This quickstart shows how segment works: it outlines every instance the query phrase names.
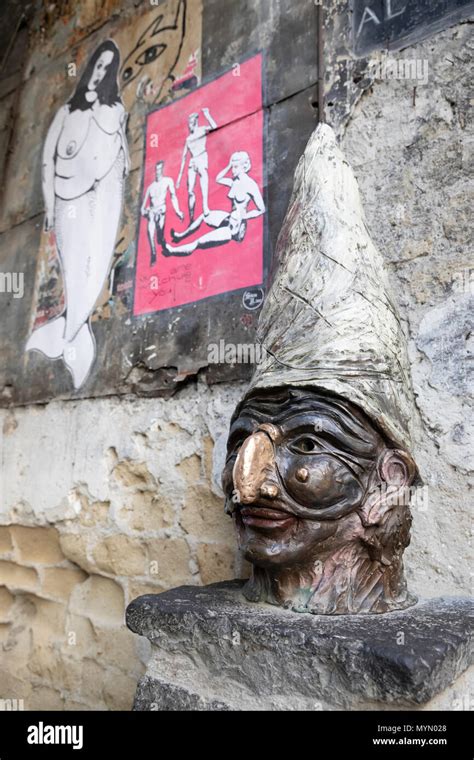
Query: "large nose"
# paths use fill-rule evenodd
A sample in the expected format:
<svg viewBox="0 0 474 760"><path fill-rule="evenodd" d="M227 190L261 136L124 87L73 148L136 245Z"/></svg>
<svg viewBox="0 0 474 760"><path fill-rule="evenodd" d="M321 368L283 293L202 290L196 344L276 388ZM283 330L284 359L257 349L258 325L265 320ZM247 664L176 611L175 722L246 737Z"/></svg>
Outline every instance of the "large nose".
<svg viewBox="0 0 474 760"><path fill-rule="evenodd" d="M257 431L247 438L240 449L233 470L233 484L239 495L239 503L249 504L262 497L274 499L279 495L279 488L276 481L275 462L275 456L272 441L268 434L262 431Z"/></svg>

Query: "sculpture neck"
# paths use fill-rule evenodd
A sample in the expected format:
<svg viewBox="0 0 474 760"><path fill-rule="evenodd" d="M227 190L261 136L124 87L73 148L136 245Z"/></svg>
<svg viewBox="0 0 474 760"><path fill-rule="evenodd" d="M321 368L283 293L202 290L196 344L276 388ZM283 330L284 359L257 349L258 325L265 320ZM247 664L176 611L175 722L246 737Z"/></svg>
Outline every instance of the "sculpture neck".
<svg viewBox="0 0 474 760"><path fill-rule="evenodd" d="M401 558L396 564L384 565L380 560L372 559L367 549L360 543L352 543L339 548L315 561L310 567L286 568L279 570L253 566L252 575L243 589L244 596L250 601L265 602L285 607L297 612L310 612L314 614L360 614L388 612L412 606L416 601L407 591Z"/></svg>

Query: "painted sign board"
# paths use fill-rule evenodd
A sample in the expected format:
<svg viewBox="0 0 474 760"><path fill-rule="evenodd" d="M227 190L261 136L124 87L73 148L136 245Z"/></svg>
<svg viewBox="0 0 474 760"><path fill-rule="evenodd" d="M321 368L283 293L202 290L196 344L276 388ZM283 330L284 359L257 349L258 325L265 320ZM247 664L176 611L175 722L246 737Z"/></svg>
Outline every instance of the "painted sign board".
<svg viewBox="0 0 474 760"><path fill-rule="evenodd" d="M362 56L375 49L398 49L421 40L469 17L474 14L474 2L470 0L352 0L353 47L356 54Z"/></svg>

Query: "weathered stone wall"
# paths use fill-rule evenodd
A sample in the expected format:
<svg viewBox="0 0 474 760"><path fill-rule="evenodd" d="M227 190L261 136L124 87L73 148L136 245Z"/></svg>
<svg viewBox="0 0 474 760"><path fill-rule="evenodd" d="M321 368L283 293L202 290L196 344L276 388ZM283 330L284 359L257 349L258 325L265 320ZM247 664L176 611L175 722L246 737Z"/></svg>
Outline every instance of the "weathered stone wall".
<svg viewBox="0 0 474 760"><path fill-rule="evenodd" d="M408 576L413 588L423 595L461 592L469 594L472 590L470 539L472 521L470 483L474 462L471 391L472 385L472 309L474 293L472 255L473 130L468 118L470 81L474 48L470 23L465 23L404 51L399 57L424 63L429 81L382 80L365 93L356 107L343 137L343 146L359 180L369 227L375 242L384 253L409 340L412 375L417 407L415 452L425 483L425 491L414 510L413 541L407 553Z"/></svg>
<svg viewBox="0 0 474 760"><path fill-rule="evenodd" d="M107 398L53 403L0 410L1 497L0 510L0 697L24 699L26 708L57 709L129 709L148 654L146 643L124 628L125 604L141 593L169 588L183 583L202 584L246 574L237 557L229 518L225 516L218 486L228 419L244 387L238 384L208 386L197 379L168 399ZM462 24L402 53L405 57L429 60L429 83L389 80L378 81L360 98L341 137L344 148L360 182L371 233L385 255L409 337L413 376L418 406L416 455L427 487L426 496L414 510L413 541L407 553L407 573L413 591L424 597L469 592L469 495L466 485L472 447L467 430L467 375L463 368L468 355L467 305L470 294L470 261L468 175L472 137L467 122L468 80L472 59L468 24ZM464 694L452 692L463 705Z"/></svg>
<svg viewBox="0 0 474 760"><path fill-rule="evenodd" d="M0 536L0 592L1 697L23 699L27 708L56 709L129 709L147 654L146 643L124 627L124 610L129 601L144 593L154 593L181 584L203 584L245 574L235 553L231 520L224 513L217 485L229 416L239 397L239 387L207 387L201 384L192 386L170 400L105 399L76 402L58 402L1 413L3 484Z"/></svg>

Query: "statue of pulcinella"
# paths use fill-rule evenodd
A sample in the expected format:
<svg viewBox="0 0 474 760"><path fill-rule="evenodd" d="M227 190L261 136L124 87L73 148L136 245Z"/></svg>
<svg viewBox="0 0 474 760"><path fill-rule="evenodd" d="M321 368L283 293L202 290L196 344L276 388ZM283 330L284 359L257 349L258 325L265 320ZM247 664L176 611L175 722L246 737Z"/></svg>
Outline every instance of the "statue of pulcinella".
<svg viewBox="0 0 474 760"><path fill-rule="evenodd" d="M271 283L260 317L257 339L264 351L248 390L232 417L223 479L227 512L233 516L242 553L254 568L243 592L248 600L267 602L297 611L319 614L381 613L408 607L417 601L407 592L402 557L409 540L411 520L409 497L420 476L411 453L410 428L413 402L405 338L380 255L368 234L356 179L337 145L332 129L321 124L312 136L296 170L293 195L278 241Z"/></svg>
<svg viewBox="0 0 474 760"><path fill-rule="evenodd" d="M472 601L458 596L418 601L407 592L402 559L411 534L410 497L421 480L412 453L410 430L414 409L406 341L380 256L367 231L356 181L328 126L317 127L296 170L294 190L278 242L273 270L257 330L261 359L231 421L223 479L227 512L232 515L243 556L251 563L250 577L201 586L188 585L134 599L127 608L127 627L152 642L148 669L136 688L135 710L396 710L405 706L453 705L452 698L467 681L456 681L471 664ZM399 633L410 631L404 647Z"/></svg>

